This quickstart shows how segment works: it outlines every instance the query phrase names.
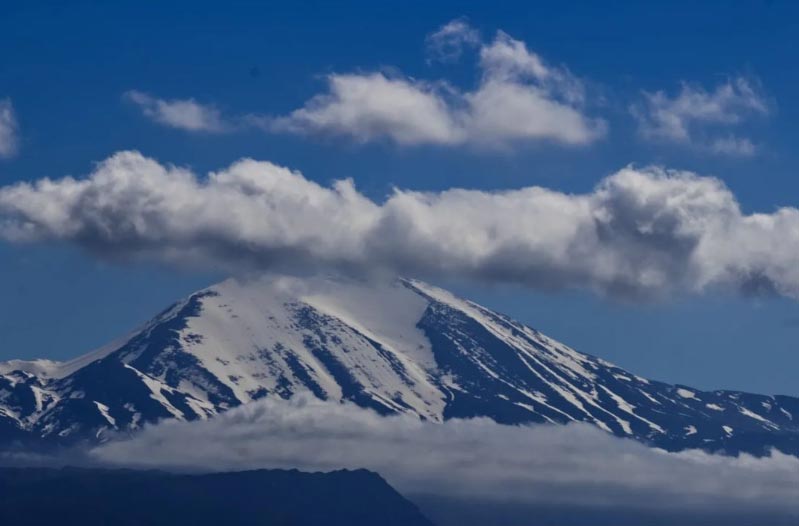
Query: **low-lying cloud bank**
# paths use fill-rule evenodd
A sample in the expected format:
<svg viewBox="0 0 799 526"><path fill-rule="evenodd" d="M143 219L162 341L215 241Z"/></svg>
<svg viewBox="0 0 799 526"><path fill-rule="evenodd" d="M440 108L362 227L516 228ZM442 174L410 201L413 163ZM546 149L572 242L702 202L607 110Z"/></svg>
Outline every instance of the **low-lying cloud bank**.
<svg viewBox="0 0 799 526"><path fill-rule="evenodd" d="M769 213L743 214L732 192L718 179L653 167L628 167L602 180L590 194L567 194L539 187L497 192L453 189L433 194L396 189L384 202L376 202L359 193L351 180L336 181L330 188L311 181L298 172L268 163L245 159L202 178L186 169L160 163L135 152L120 152L105 160L85 179L43 180L0 187L0 238L12 242L70 242L108 259L147 259L240 271L276 271L341 270L363 273L381 271L422 276L444 275L545 289L584 288L619 297L638 298L699 291L720 285L754 294L777 293L799 299L799 210L790 206Z"/></svg>
<svg viewBox="0 0 799 526"><path fill-rule="evenodd" d="M487 419L449 421L443 424L425 423L410 417L383 417L355 406L331 404L307 397L292 401L266 400L236 409L210 420L192 423L169 421L146 429L131 439L108 443L90 452L96 460L116 465L178 469L231 470L262 468L297 468L303 470L326 470L365 467L380 473L402 492L409 495L431 495L496 503L594 507L610 509L697 513L730 512L799 515L799 459L775 453L766 458L717 456L695 451L675 454L652 449L631 441L616 438L588 425L516 427L499 425Z"/></svg>

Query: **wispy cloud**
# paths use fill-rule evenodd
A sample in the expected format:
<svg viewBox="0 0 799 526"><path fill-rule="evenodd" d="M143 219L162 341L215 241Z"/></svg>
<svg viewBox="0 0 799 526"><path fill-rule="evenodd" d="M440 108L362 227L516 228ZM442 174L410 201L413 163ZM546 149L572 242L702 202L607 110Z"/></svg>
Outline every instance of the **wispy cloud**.
<svg viewBox="0 0 799 526"><path fill-rule="evenodd" d="M454 62L460 59L463 52L464 47L476 47L480 45L482 40L479 31L469 25L465 19L460 18L450 21L442 26L436 31L428 35L425 40L427 54L429 62Z"/></svg>
<svg viewBox="0 0 799 526"><path fill-rule="evenodd" d="M384 417L352 405L325 403L307 396L288 401L269 399L236 409L207 421L188 423L170 421L143 430L131 439L106 444L92 451L94 459L127 466L213 470L267 468L295 468L314 471L364 467L379 472L404 494L434 494L484 502L545 504L565 508L580 506L613 509L621 516L625 510L646 510L693 515L752 512L790 516L799 515L799 459L775 452L766 458L716 456L696 451L673 454L614 437L588 425L550 426L503 426L486 419L450 420L442 424L424 422L412 417Z"/></svg>
<svg viewBox="0 0 799 526"><path fill-rule="evenodd" d="M139 107L144 115L157 123L170 127L190 132L218 133L228 131L231 126L226 122L221 113L215 106L202 104L192 99L175 99L169 100L161 99L140 91L132 90L124 93L123 98Z"/></svg>
<svg viewBox="0 0 799 526"><path fill-rule="evenodd" d="M0 238L14 242L50 240L73 243L107 259L155 259L179 264L220 266L233 270L271 270L295 272L305 270L385 271L422 276L450 275L544 289L583 288L614 296L636 298L695 292L718 286L773 292L799 299L799 268L794 264L799 248L799 209L783 208L767 213L743 214L733 193L718 179L658 168L625 168L604 179L588 194L567 194L537 186L499 192L453 189L432 194L396 189L383 203L359 194L351 180L338 181L326 188L296 172L264 161L244 160L202 178L183 168L160 164L135 152L121 152L99 164L86 179L36 180L0 188Z"/></svg>
<svg viewBox="0 0 799 526"><path fill-rule="evenodd" d="M681 144L720 154L751 156L757 149L750 139L731 135L723 135L723 131L740 124L750 117L769 114L769 105L755 83L743 77L737 77L717 86L711 91L706 91L703 87L691 84L683 84L679 92L672 96L662 91L643 93L643 101L630 107L631 111L638 122L640 134L646 139Z"/></svg>
<svg viewBox="0 0 799 526"><path fill-rule="evenodd" d="M10 99L2 99L0 102L0 158L9 158L16 154L18 147L18 125L14 109Z"/></svg>
<svg viewBox="0 0 799 526"><path fill-rule="evenodd" d="M707 145L711 152L718 154L724 155L748 157L755 155L757 152L757 146L749 139L730 135L726 137L722 137L714 139Z"/></svg>
<svg viewBox="0 0 799 526"><path fill-rule="evenodd" d="M605 135L607 123L584 114L584 85L565 69L549 65L522 42L500 31L491 42L480 42L478 33L460 19L445 25L427 38L428 53L440 60L457 60L465 44L478 47L480 79L476 89L463 91L443 80L425 81L403 76L389 76L381 72L332 74L327 77L327 91L312 98L302 107L281 118L260 118L260 123L269 131L342 136L361 142L386 140L403 145L433 144L450 146L467 145L505 148L521 142L540 141L571 145L586 145Z"/></svg>

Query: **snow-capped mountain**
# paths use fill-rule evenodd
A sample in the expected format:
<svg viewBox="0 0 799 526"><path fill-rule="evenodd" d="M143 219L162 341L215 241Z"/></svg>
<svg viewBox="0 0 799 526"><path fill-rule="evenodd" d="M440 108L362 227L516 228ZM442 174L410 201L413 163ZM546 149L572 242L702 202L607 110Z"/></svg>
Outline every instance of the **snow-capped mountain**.
<svg viewBox="0 0 799 526"><path fill-rule="evenodd" d="M60 442L101 439L116 431L132 431L163 418L206 419L230 408L269 396L288 398L302 392L333 401L348 400L384 414L406 412L435 422L458 417L486 416L507 424L588 422L614 434L673 450L686 448L761 453L772 446L799 455L799 398L722 391L710 392L646 380L595 357L579 353L533 329L441 289L412 279L377 284L338 279L282 279L241 282L232 279L194 294L171 307L128 337L70 362L16 361L0 363L0 441L37 440Z"/></svg>

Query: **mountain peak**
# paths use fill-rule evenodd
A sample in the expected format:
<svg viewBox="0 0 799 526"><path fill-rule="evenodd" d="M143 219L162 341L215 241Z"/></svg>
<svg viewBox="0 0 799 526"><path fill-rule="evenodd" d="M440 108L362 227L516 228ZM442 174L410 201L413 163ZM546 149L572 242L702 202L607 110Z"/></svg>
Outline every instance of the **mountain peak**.
<svg viewBox="0 0 799 526"><path fill-rule="evenodd" d="M47 441L102 440L112 432L133 432L145 423L171 417L183 420L206 419L225 410L266 397L290 398L302 392L333 402L351 402L383 414L408 413L433 422L453 418L488 417L505 424L588 422L612 433L671 449L695 448L761 453L771 446L799 454L799 399L720 391L708 392L646 380L595 357L578 352L533 329L440 288L412 279L364 281L334 277L230 279L182 299L129 336L70 362L14 361L0 364L0 437L27 434Z"/></svg>

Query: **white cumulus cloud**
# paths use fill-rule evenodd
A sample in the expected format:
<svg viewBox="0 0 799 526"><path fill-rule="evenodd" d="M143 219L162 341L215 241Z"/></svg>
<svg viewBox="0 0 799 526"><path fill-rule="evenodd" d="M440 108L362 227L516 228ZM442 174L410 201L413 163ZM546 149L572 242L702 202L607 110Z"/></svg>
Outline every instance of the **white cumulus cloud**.
<svg viewBox="0 0 799 526"><path fill-rule="evenodd" d="M333 74L328 77L328 92L313 98L302 108L294 111L290 116L264 121L269 130L299 133L344 133L359 142L367 142L379 138L386 137L401 145L434 144L455 144L465 140L464 131L461 127L459 115L454 115L446 99L446 86L421 82L410 79L389 77L382 73L364 74Z"/></svg>
<svg viewBox="0 0 799 526"><path fill-rule="evenodd" d="M270 163L245 159L203 178L184 168L161 164L136 152L121 152L102 162L86 178L45 179L0 187L0 238L13 242L67 241L108 259L147 259L236 270L305 271L309 270L382 271L421 276L455 276L545 289L582 288L616 296L638 298L700 291L721 285L753 293L776 293L799 299L799 210L790 206L766 213L743 214L733 193L718 179L654 167L627 167L601 180L591 193L567 194L537 186L497 192L459 189L428 193L397 189L381 202L362 195L350 179L324 186L307 179L300 173Z"/></svg>
<svg viewBox="0 0 799 526"><path fill-rule="evenodd" d="M435 144L452 146L465 144L486 147L508 147L524 141L547 141L570 145L586 145L602 137L606 131L606 122L587 116L584 111L585 91L583 84L565 69L549 65L522 42L500 31L492 42L482 43L477 33L461 19L445 25L427 38L428 52L439 59L453 60L459 57L465 45L479 46L480 81L474 90L459 90L445 81L430 82L402 76L388 76L380 72L366 73L332 74L327 77L327 91L313 97L302 107L281 118L259 118L261 125L272 131L305 134L324 134L348 137L360 142L387 140L403 145Z"/></svg>
<svg viewBox="0 0 799 526"><path fill-rule="evenodd" d="M199 103L193 99L177 99L169 100L161 99L139 91L133 90L124 93L124 98L139 107L144 115L157 123L170 127L190 132L196 132L217 133L226 131L230 126L225 121L221 113L216 107Z"/></svg>

